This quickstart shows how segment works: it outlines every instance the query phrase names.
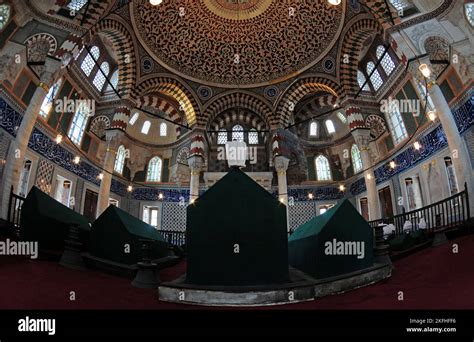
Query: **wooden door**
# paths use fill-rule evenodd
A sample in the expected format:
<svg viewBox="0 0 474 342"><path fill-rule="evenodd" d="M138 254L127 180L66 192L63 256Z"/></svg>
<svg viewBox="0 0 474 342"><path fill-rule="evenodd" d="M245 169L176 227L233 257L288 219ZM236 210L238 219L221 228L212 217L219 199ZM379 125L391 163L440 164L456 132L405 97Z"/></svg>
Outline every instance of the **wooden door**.
<svg viewBox="0 0 474 342"><path fill-rule="evenodd" d="M393 207L391 193L390 187L389 186L379 190L380 207L381 207L382 218L388 218L393 216Z"/></svg>
<svg viewBox="0 0 474 342"><path fill-rule="evenodd" d="M87 189L86 191L84 204L83 213L84 216L89 219L90 223L94 221L96 217L96 213L98 200L98 193L95 192L91 190Z"/></svg>

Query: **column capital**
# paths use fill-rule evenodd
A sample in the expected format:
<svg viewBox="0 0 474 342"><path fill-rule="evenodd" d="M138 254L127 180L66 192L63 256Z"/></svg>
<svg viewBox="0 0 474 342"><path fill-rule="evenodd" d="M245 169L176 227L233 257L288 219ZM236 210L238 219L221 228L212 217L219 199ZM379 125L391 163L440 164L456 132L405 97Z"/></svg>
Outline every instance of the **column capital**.
<svg viewBox="0 0 474 342"><path fill-rule="evenodd" d="M290 159L285 156L279 155L274 158L274 165L275 169L277 172L277 174L286 174L286 170L287 171Z"/></svg>
<svg viewBox="0 0 474 342"><path fill-rule="evenodd" d="M361 151L368 150L368 148L371 138L370 133L370 129L368 128L358 128L351 131L352 136L353 136L356 143Z"/></svg>
<svg viewBox="0 0 474 342"><path fill-rule="evenodd" d="M193 155L187 158L188 164L191 170L191 175L199 175L199 174L202 169L204 165L204 160L203 156L199 155Z"/></svg>
<svg viewBox="0 0 474 342"><path fill-rule="evenodd" d="M106 142L108 143L109 148L117 148L120 144L121 143L124 136L124 132L118 129L107 129L105 133Z"/></svg>

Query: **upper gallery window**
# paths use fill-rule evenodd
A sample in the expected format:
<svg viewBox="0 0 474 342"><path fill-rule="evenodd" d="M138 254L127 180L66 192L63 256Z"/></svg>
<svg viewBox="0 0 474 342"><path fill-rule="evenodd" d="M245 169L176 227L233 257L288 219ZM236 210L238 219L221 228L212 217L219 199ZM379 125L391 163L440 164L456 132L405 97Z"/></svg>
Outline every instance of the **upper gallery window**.
<svg viewBox="0 0 474 342"><path fill-rule="evenodd" d="M81 69L82 69L86 76L90 76L91 73L95 65L94 59L96 61L97 61L100 55L100 51L98 47L97 46L93 46L90 50L90 51L84 59L81 65Z"/></svg>
<svg viewBox="0 0 474 342"><path fill-rule="evenodd" d="M122 145L118 148L117 152L114 167L114 171L122 175L125 162L126 154L126 150L124 146Z"/></svg>
<svg viewBox="0 0 474 342"><path fill-rule="evenodd" d="M378 91L383 84L383 81L378 71L378 70L375 69L375 65L373 62L369 62L368 64L367 62L367 74L370 75L370 80L373 86L375 91ZM373 74L372 72L373 70Z"/></svg>
<svg viewBox="0 0 474 342"><path fill-rule="evenodd" d="M244 140L244 136L243 127L239 125L235 125L232 130L232 140L234 141L238 141L243 142Z"/></svg>
<svg viewBox="0 0 474 342"><path fill-rule="evenodd" d="M72 142L78 145L80 145L86 127L90 109L85 105L80 105L77 109L71 124L68 135Z"/></svg>
<svg viewBox="0 0 474 342"><path fill-rule="evenodd" d="M115 90L117 91L118 84L119 78L118 69L116 69L112 74L111 78L110 79L110 84L107 85L106 90L107 91L111 91Z"/></svg>
<svg viewBox="0 0 474 342"><path fill-rule="evenodd" d="M141 133L144 134L148 134L149 131L151 126L151 122L149 121L145 121L142 127Z"/></svg>
<svg viewBox="0 0 474 342"><path fill-rule="evenodd" d="M363 166L359 148L358 147L356 144L353 144L351 150L351 154L353 165L354 172L356 173L362 170Z"/></svg>
<svg viewBox="0 0 474 342"><path fill-rule="evenodd" d="M139 117L139 113L137 112L135 112L131 118L130 117L129 124L133 126L135 124Z"/></svg>
<svg viewBox="0 0 474 342"><path fill-rule="evenodd" d="M57 95L62 83L62 79L59 79L49 90L42 104L39 112L40 116L46 119L48 116L52 108L55 99Z"/></svg>
<svg viewBox="0 0 474 342"><path fill-rule="evenodd" d="M315 121L311 122L309 129L309 134L312 138L313 137L317 136L317 122L313 122Z"/></svg>
<svg viewBox="0 0 474 342"><path fill-rule="evenodd" d="M315 159L316 172L317 174L317 179L318 181L322 181L331 180L332 178L328 159L325 156L321 155Z"/></svg>
<svg viewBox="0 0 474 342"><path fill-rule="evenodd" d="M87 4L88 0L71 0L69 4L66 6L72 11L79 11Z"/></svg>
<svg viewBox="0 0 474 342"><path fill-rule="evenodd" d="M94 78L93 83L97 90L101 91L103 89L106 79L107 75L108 77L110 67L108 62L103 62L100 67L100 70L98 70Z"/></svg>
<svg viewBox="0 0 474 342"><path fill-rule="evenodd" d="M249 144L253 145L257 145L258 143L258 132L254 129L252 128L249 133Z"/></svg>
<svg viewBox="0 0 474 342"><path fill-rule="evenodd" d="M223 128L219 130L218 135L218 144L221 145L226 144L228 140L227 133L227 131Z"/></svg>
<svg viewBox="0 0 474 342"><path fill-rule="evenodd" d="M345 124L346 122L347 124L347 119L345 115L341 112L337 112L337 115L341 122Z"/></svg>
<svg viewBox="0 0 474 342"><path fill-rule="evenodd" d="M408 137L408 136L404 122L400 112L397 106L390 106L390 110L388 114L388 121L390 128L395 144L399 144L402 141Z"/></svg>
<svg viewBox="0 0 474 342"><path fill-rule="evenodd" d="M361 87L363 91L370 91L370 88L367 82L366 83L366 78L362 71L358 70L357 75L357 79L360 89Z"/></svg>
<svg viewBox="0 0 474 342"><path fill-rule="evenodd" d="M167 135L167 124L163 122L163 123L160 124L160 136L162 137L166 137Z"/></svg>
<svg viewBox="0 0 474 342"><path fill-rule="evenodd" d="M11 8L10 6L6 4L2 4L1 6L0 4L0 31L3 30L3 29L8 22L10 18L11 12Z"/></svg>
<svg viewBox="0 0 474 342"><path fill-rule="evenodd" d="M161 181L161 177L162 161L160 157L155 157L150 160L148 167L147 174L147 181L150 182L159 182Z"/></svg>
<svg viewBox="0 0 474 342"><path fill-rule="evenodd" d="M384 54L385 48L381 45L379 46L378 46L376 51L376 55L379 60L381 59L381 64L384 71L387 76L388 76L392 73L395 68L395 64L390 56L388 52L386 52L382 59L383 52Z"/></svg>
<svg viewBox="0 0 474 342"><path fill-rule="evenodd" d="M469 23L473 28L474 26L474 2L470 2L465 4L465 11L466 17Z"/></svg>
<svg viewBox="0 0 474 342"><path fill-rule="evenodd" d="M326 126L326 128L329 134L332 134L336 132L334 124L332 120L326 120L325 124Z"/></svg>

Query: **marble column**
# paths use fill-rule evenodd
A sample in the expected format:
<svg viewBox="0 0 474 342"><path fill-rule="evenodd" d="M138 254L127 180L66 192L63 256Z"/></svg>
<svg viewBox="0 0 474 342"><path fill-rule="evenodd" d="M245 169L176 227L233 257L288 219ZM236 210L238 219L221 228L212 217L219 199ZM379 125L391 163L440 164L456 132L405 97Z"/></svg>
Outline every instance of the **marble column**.
<svg viewBox="0 0 474 342"><path fill-rule="evenodd" d="M369 151L370 134L370 130L366 128L358 128L351 132L359 148L362 161L363 168L365 171L364 176L367 192L369 212L369 220L376 220L381 218L381 213L380 206L376 184L376 181L373 169Z"/></svg>
<svg viewBox="0 0 474 342"><path fill-rule="evenodd" d="M22 169L30 137L33 130L42 104L48 92L49 88L53 83L56 74L60 68L61 62L47 57L45 64L45 70L42 75L39 83L22 118L21 123L16 133L16 138L12 142L9 149L3 177L2 204L2 218L7 219L9 196L11 187L13 186L13 191L17 194Z"/></svg>
<svg viewBox="0 0 474 342"><path fill-rule="evenodd" d="M97 208L97 212L96 217L100 216L109 206L110 191L116 156L117 150L120 145L121 140L123 136L123 132L119 130L107 130L106 133L106 138L107 146L104 158L103 165L103 169L102 173L103 177L101 180Z"/></svg>
<svg viewBox="0 0 474 342"><path fill-rule="evenodd" d="M456 175L458 186L461 192L464 188L465 182L471 199L474 192L474 183L472 170L471 166L470 157L463 139L460 134L450 108L439 86L435 82L431 82L428 86L429 92L435 108L437 117L438 117L446 136L450 152ZM471 217L474 213L474 200L470 200L470 209Z"/></svg>
<svg viewBox="0 0 474 342"><path fill-rule="evenodd" d="M190 203L193 203L199 196L200 174L204 164L204 158L200 154L196 154L188 157L188 164L191 171L190 180Z"/></svg>
<svg viewBox="0 0 474 342"><path fill-rule="evenodd" d="M289 218L288 192L287 181L287 172L288 166L290 159L284 156L280 155L274 158L274 166L277 173L278 187L279 201L286 206L287 224L287 231L290 231Z"/></svg>

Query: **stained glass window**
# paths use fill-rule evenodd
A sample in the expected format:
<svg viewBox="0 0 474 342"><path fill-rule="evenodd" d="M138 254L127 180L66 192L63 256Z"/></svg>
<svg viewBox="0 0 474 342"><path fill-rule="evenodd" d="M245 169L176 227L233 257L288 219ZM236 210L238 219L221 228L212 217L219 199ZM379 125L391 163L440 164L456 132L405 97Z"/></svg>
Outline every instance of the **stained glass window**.
<svg viewBox="0 0 474 342"><path fill-rule="evenodd" d="M0 31L3 30L3 29L8 22L10 18L11 13L11 9L9 5L5 4L1 4L3 5L0 5Z"/></svg>
<svg viewBox="0 0 474 342"><path fill-rule="evenodd" d="M366 84L366 78L364 74L359 70L358 69L357 75L357 79L360 89L361 87L363 91L370 91L370 87L369 86L367 82Z"/></svg>
<svg viewBox="0 0 474 342"><path fill-rule="evenodd" d="M351 150L351 154L354 172L356 173L362 170L363 168L362 161L359 149L357 145L355 144L353 144Z"/></svg>
<svg viewBox="0 0 474 342"><path fill-rule="evenodd" d="M376 54L377 58L380 60L381 59L381 63L383 69L387 76L391 74L395 68L395 64L387 51L382 59L381 58L384 52L385 48L381 45L377 47Z"/></svg>
<svg viewBox="0 0 474 342"><path fill-rule="evenodd" d="M97 90L102 91L103 88L107 77L109 73L110 69L109 64L108 62L103 62L100 67L100 70L98 70L94 78L93 83Z"/></svg>
<svg viewBox="0 0 474 342"><path fill-rule="evenodd" d="M97 61L100 55L100 51L98 47L97 46L93 46L90 50L90 51L84 59L81 65L81 69L82 69L86 76L90 76L91 73L95 65L94 59L95 60Z"/></svg>
<svg viewBox="0 0 474 342"><path fill-rule="evenodd" d="M383 84L383 81L378 71L378 70L375 69L375 65L373 62L369 62L367 65L367 74L370 75L370 80L373 86L375 91L378 91ZM371 72L374 71L373 73Z"/></svg>
<svg viewBox="0 0 474 342"><path fill-rule="evenodd" d="M221 145L226 144L228 140L227 133L227 131L223 128L219 130L218 135L218 144Z"/></svg>
<svg viewBox="0 0 474 342"><path fill-rule="evenodd" d="M234 141L238 141L243 142L244 140L244 136L243 127L239 125L235 125L232 130L232 140Z"/></svg>
<svg viewBox="0 0 474 342"><path fill-rule="evenodd" d="M328 159L325 156L321 155L315 159L315 163L317 175L317 179L320 181L327 181L332 179L331 174L329 163Z"/></svg>
<svg viewBox="0 0 474 342"><path fill-rule="evenodd" d="M150 161L148 165L147 176L147 181L150 182L160 182L161 180L162 161L160 157L155 157L150 160Z"/></svg>
<svg viewBox="0 0 474 342"><path fill-rule="evenodd" d="M317 136L317 122L311 122L309 129L309 134L312 138L313 137Z"/></svg>
<svg viewBox="0 0 474 342"><path fill-rule="evenodd" d="M126 150L124 146L122 145L118 148L117 152L114 167L114 171L122 175L126 157Z"/></svg>
<svg viewBox="0 0 474 342"><path fill-rule="evenodd" d="M258 144L258 133L255 129L251 129L249 133L249 144L256 145Z"/></svg>

